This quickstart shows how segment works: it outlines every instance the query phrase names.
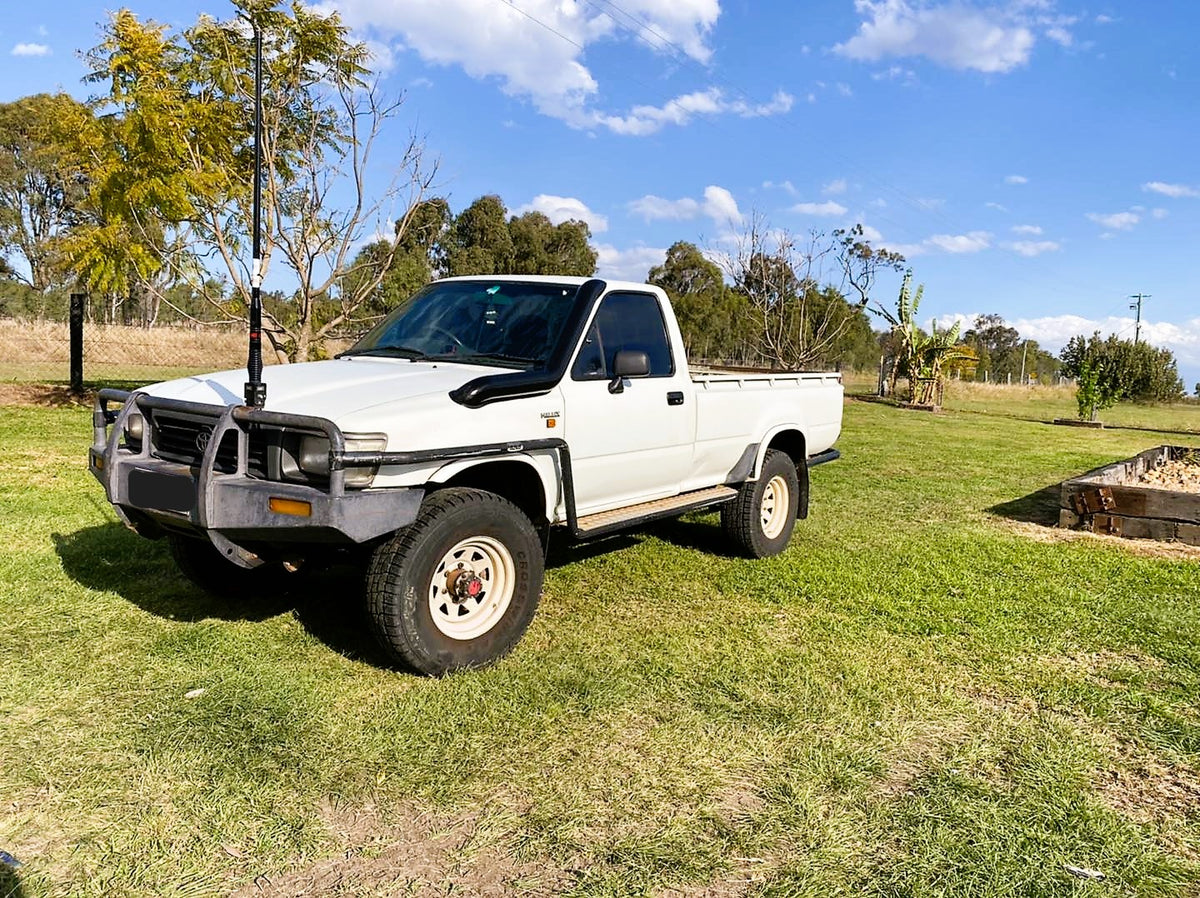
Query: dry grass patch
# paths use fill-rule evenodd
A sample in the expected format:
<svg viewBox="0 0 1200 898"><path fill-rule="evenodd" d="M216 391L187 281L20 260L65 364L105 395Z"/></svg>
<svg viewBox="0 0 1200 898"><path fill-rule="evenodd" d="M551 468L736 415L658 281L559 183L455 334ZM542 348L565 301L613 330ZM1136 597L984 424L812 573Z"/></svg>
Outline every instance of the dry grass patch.
<svg viewBox="0 0 1200 898"><path fill-rule="evenodd" d="M435 896L535 896L560 894L570 884L570 874L545 859L518 859L509 837L483 824L479 815L442 816L408 806L386 814L372 804L356 807L331 799L321 809L321 818L337 851L281 874L259 873L251 882L232 893L234 897L273 896L292 898L333 894ZM223 846L224 853L253 872L244 852L236 846Z"/></svg>
<svg viewBox="0 0 1200 898"><path fill-rule="evenodd" d="M966 742L970 729L968 721L962 718L955 718L937 722L928 721L916 722L887 754L885 774L878 784L877 791L884 799L894 799L911 793L915 784L923 775L948 758Z"/></svg>
<svg viewBox="0 0 1200 898"><path fill-rule="evenodd" d="M994 400L1007 401L1046 400L1067 400L1074 401L1076 387L1072 384L1054 385L1028 385L962 381L950 380L946 384L945 395L946 400Z"/></svg>
<svg viewBox="0 0 1200 898"><path fill-rule="evenodd" d="M1166 818L1181 820L1200 815L1200 773L1184 764L1167 764L1148 758L1138 759L1130 757L1122 766L1097 771L1093 783L1097 792L1109 806L1138 823L1162 822Z"/></svg>
<svg viewBox="0 0 1200 898"><path fill-rule="evenodd" d="M235 367L245 362L247 334L241 325L192 328L159 326L150 328L87 323L84 327L84 364L124 367L170 366L189 365L211 370ZM62 363L65 367L69 360L69 329L66 323L2 319L0 323L0 359L23 363ZM269 350L264 360L268 365L274 360Z"/></svg>
<svg viewBox="0 0 1200 898"><path fill-rule="evenodd" d="M997 517L996 521L1001 526L1017 535L1040 543L1053 544L1081 541L1120 549L1133 555L1149 558L1169 560L1200 560L1200 547L1182 543L1128 538L1048 526L1026 521L1018 521Z"/></svg>
<svg viewBox="0 0 1200 898"><path fill-rule="evenodd" d="M1161 671L1166 667L1161 660L1136 651L1120 652L1104 650L1093 652L1083 652L1046 656L1036 659L1036 663L1046 666L1075 680L1081 680L1103 689L1127 689L1128 683L1119 678L1113 678L1110 674L1132 673L1143 674Z"/></svg>

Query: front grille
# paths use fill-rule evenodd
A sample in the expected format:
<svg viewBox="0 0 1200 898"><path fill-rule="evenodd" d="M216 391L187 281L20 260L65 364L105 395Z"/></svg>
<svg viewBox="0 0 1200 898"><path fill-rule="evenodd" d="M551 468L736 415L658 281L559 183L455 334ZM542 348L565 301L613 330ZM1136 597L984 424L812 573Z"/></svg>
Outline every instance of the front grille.
<svg viewBox="0 0 1200 898"><path fill-rule="evenodd" d="M157 457L194 466L200 464L208 441L217 423L216 419L156 411L152 418L152 446ZM226 431L217 450L214 469L221 473L235 473L237 468L237 432ZM265 440L256 438L257 428L251 427L248 451L248 474L265 478L267 471L267 445Z"/></svg>

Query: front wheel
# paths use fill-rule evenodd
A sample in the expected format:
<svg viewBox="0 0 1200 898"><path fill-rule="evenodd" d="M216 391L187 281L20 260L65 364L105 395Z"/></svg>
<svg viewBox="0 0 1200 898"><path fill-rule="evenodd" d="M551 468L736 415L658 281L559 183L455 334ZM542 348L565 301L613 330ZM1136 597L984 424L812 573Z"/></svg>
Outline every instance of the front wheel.
<svg viewBox="0 0 1200 898"><path fill-rule="evenodd" d="M441 675L454 670L484 666L507 654L522 637L536 610L542 587L544 564L540 540L531 522L519 508L497 494L475 489L449 488L427 496L415 521L375 551L369 568L367 594L372 629L380 643L395 659L424 674Z"/></svg>
<svg viewBox="0 0 1200 898"><path fill-rule="evenodd" d="M751 557L760 558L780 553L788 544L796 521L800 495L799 479L795 465L787 454L776 450L767 450L758 480L743 483L736 499L721 506L722 525L726 534L740 549Z"/></svg>

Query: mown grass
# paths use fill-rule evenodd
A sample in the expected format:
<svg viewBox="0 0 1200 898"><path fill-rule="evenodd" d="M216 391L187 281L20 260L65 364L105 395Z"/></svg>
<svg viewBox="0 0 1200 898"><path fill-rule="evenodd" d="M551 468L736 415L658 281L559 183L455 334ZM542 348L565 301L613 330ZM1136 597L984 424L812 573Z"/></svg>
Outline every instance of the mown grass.
<svg viewBox="0 0 1200 898"><path fill-rule="evenodd" d="M492 669L431 681L388 670L364 635L356 590L332 575L299 594L240 604L207 598L178 577L163 549L120 528L82 464L90 420L83 409L4 409L0 533L0 683L0 847L26 862L19 877L0 871L0 895L216 894L344 850L323 813L332 799L398 819L420 809L454 821L468 815L499 850L560 871L560 889L579 895L625 895L699 886L760 895L1194 895L1200 880L1200 567L1187 552L1144 553L1116 539L1054 539L1041 528L1050 484L1180 435L1055 427L1007 415L955 412L937 416L849 402L839 462L813 470L813 513L781 557L754 562L727 556L715 515L692 516L588 549L555 552L539 617L516 653ZM1104 872L1104 883L1073 879L1064 864Z"/></svg>

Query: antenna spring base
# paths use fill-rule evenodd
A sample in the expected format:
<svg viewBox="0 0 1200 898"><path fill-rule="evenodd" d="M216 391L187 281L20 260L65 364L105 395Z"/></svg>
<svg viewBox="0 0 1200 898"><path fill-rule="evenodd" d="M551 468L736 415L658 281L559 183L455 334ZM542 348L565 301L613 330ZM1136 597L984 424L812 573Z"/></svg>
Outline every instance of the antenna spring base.
<svg viewBox="0 0 1200 898"><path fill-rule="evenodd" d="M245 404L250 407L261 408L265 406L266 394L266 384L262 382L249 382L245 382L244 391Z"/></svg>

